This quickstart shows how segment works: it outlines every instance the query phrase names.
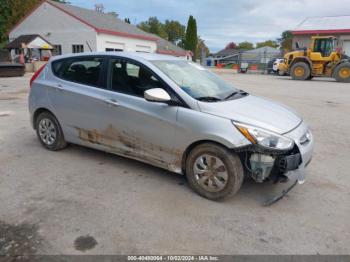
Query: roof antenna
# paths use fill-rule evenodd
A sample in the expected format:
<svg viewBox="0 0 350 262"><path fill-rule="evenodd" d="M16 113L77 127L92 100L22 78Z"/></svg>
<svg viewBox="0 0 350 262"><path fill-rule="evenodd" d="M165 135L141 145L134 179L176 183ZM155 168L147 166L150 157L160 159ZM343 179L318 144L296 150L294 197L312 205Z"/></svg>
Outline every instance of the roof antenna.
<svg viewBox="0 0 350 262"><path fill-rule="evenodd" d="M89 43L88 42L87 40L86 43L88 47L90 50L90 52L93 52L91 47Z"/></svg>

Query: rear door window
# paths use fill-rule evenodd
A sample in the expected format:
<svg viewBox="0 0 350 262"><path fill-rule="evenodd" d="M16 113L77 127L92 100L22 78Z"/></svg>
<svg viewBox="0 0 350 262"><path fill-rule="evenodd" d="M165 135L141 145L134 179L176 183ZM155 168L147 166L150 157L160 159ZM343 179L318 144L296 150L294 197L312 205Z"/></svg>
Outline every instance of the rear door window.
<svg viewBox="0 0 350 262"><path fill-rule="evenodd" d="M80 58L68 60L64 62L59 61L53 64L53 70L56 75L57 76L65 80L81 84L97 87L100 85L101 81L100 82L103 63L103 58L97 58L94 57L90 58Z"/></svg>

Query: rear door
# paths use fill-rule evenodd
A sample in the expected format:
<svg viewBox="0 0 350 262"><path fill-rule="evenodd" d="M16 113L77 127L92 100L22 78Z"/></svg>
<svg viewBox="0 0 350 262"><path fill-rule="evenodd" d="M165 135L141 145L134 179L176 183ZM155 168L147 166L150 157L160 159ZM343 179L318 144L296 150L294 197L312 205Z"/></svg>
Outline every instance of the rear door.
<svg viewBox="0 0 350 262"><path fill-rule="evenodd" d="M104 94L105 82L104 70L105 68L105 57L86 56L88 57L80 57L53 62L52 69L55 76L52 77L52 81L47 81L51 86L48 96L54 108L55 114L59 120L63 129L66 140L70 142L81 144L86 142L80 138L81 129L87 129L92 130L102 125L101 116L106 105Z"/></svg>

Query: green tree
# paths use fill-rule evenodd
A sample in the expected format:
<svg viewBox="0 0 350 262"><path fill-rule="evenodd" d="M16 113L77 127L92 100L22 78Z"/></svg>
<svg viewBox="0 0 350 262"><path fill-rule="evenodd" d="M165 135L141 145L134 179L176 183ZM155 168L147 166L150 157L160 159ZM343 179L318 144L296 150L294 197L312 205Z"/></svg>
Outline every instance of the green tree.
<svg viewBox="0 0 350 262"><path fill-rule="evenodd" d="M164 25L156 18L158 17L151 17L147 20L149 21L142 22L137 26L143 31L158 35L160 37L166 39L167 37L167 35L164 29Z"/></svg>
<svg viewBox="0 0 350 262"><path fill-rule="evenodd" d="M278 47L278 43L276 41L272 40L266 40L268 41L259 42L256 44L256 48L264 47L268 46L269 47L276 48Z"/></svg>
<svg viewBox="0 0 350 262"><path fill-rule="evenodd" d="M238 48L241 49L249 50L254 49L254 47L253 43L247 41L243 41L245 42L242 42L238 44Z"/></svg>
<svg viewBox="0 0 350 262"><path fill-rule="evenodd" d="M9 1L0 1L0 49L6 42L7 38L8 22L10 15L10 8Z"/></svg>
<svg viewBox="0 0 350 262"><path fill-rule="evenodd" d="M292 31L284 31L283 33L282 31L281 37L278 39L277 40L280 45L280 48L286 52L288 52L292 50L292 40L293 36L291 32Z"/></svg>
<svg viewBox="0 0 350 262"><path fill-rule="evenodd" d="M186 32L185 26L183 26L180 22L172 20L166 20L164 26L165 33L167 34L167 40L175 44L179 43L185 36L185 30Z"/></svg>
<svg viewBox="0 0 350 262"><path fill-rule="evenodd" d="M210 51L206 44L205 45L205 41L199 36L197 42L198 42L197 47L197 53L201 60L201 62L203 62L202 60L204 57L203 56L207 57L209 55Z"/></svg>
<svg viewBox="0 0 350 262"><path fill-rule="evenodd" d="M184 46L186 50L188 50L192 51L193 55L193 61L195 61L197 57L197 44L198 40L197 29L196 19L191 15L189 18L187 27L186 31L185 44Z"/></svg>

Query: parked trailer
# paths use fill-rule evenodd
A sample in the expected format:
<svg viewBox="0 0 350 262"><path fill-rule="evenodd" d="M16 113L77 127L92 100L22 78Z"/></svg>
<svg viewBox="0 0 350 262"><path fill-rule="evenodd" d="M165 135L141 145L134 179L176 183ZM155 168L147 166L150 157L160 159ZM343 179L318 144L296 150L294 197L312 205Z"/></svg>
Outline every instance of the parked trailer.
<svg viewBox="0 0 350 262"><path fill-rule="evenodd" d="M23 76L25 73L25 67L23 64L13 63L0 63L0 77L14 77Z"/></svg>

